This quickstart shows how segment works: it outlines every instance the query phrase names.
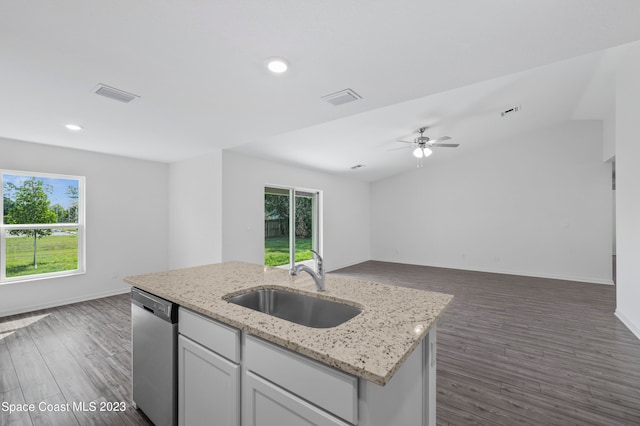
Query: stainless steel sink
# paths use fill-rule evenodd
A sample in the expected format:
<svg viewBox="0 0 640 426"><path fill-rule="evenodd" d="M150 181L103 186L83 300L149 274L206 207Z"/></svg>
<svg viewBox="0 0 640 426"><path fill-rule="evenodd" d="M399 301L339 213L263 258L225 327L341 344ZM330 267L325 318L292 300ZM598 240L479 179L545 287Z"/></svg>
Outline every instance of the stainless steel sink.
<svg viewBox="0 0 640 426"><path fill-rule="evenodd" d="M363 309L341 303L278 289L262 289L225 299L229 302L277 317L292 322L314 328L330 328L341 324L360 314Z"/></svg>

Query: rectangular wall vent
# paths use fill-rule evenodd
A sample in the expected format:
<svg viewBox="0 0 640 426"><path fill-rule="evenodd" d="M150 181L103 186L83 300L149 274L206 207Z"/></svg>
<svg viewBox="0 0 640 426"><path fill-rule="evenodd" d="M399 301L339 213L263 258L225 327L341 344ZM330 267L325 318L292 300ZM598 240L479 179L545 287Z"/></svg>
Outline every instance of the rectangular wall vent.
<svg viewBox="0 0 640 426"><path fill-rule="evenodd" d="M120 102L129 103L140 96L102 84L98 84L93 90L94 93Z"/></svg>
<svg viewBox="0 0 640 426"><path fill-rule="evenodd" d="M335 106L341 105L350 102L361 99L363 98L351 89L344 89L344 90L327 95L321 97L321 99L325 100Z"/></svg>

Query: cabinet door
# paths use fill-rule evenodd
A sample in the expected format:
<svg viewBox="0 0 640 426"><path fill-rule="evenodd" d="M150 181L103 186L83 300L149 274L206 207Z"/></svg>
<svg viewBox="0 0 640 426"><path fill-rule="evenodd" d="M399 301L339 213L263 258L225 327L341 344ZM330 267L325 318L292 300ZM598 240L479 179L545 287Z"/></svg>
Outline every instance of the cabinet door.
<svg viewBox="0 0 640 426"><path fill-rule="evenodd" d="M180 426L205 425L239 426L240 410L240 366L233 363L185 337L180 334L178 344L179 355L178 382L178 417Z"/></svg>
<svg viewBox="0 0 640 426"><path fill-rule="evenodd" d="M353 424L358 424L358 380L354 377L290 351L252 336L245 336L243 366L257 375L335 416Z"/></svg>
<svg viewBox="0 0 640 426"><path fill-rule="evenodd" d="M243 412L243 426L350 426L344 422L275 385L248 371L245 376L244 387Z"/></svg>

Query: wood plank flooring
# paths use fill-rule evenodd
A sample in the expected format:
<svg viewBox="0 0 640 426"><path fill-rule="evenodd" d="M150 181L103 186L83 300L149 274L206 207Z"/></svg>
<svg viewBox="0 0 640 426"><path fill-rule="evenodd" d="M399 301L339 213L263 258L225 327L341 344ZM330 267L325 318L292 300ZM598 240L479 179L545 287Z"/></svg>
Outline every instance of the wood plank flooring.
<svg viewBox="0 0 640 426"><path fill-rule="evenodd" d="M640 342L615 316L615 290L613 286L408 265L370 261L334 272L340 275L452 294L456 297L438 325L437 420L439 425L640 425Z"/></svg>
<svg viewBox="0 0 640 426"><path fill-rule="evenodd" d="M9 413L0 406L0 425L58 425L62 426L81 425L147 425L151 424L143 414L131 407L131 392L130 371L131 355L130 346L131 332L129 295L125 294L0 319L0 403L21 404L35 404L34 411ZM126 402L126 412L100 411L100 402ZM85 403L85 408L72 409L74 404ZM65 408L69 403L70 411L55 411L56 408ZM94 412L91 408L91 402L96 403ZM42 403L52 405L40 407Z"/></svg>
<svg viewBox="0 0 640 426"><path fill-rule="evenodd" d="M370 261L332 273L404 286L454 294L455 300L438 325L437 418L440 425L640 425L640 343L613 314L615 307L614 287L609 286ZM0 413L0 425L149 425L148 419L131 407L130 372L130 308L127 294L9 317L0 318L0 402L65 404L75 402L126 401L126 412L97 412L85 411L55 412L36 410L30 413Z"/></svg>

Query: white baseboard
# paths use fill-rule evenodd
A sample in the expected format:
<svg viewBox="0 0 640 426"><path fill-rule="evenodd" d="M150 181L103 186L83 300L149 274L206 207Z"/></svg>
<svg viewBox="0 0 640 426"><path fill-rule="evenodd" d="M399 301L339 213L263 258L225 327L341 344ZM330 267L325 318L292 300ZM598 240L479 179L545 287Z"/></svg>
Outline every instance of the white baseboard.
<svg viewBox="0 0 640 426"><path fill-rule="evenodd" d="M365 259L361 260L339 265L326 270L328 272L336 271L337 270L348 267L356 265L367 261L372 259Z"/></svg>
<svg viewBox="0 0 640 426"><path fill-rule="evenodd" d="M451 265L441 265L418 263L404 262L397 259L391 259L387 260L383 259L370 259L376 261L424 266L459 270L466 271L482 272L530 277L578 282L608 285L613 285L613 279L608 279L562 275L549 274L534 272L510 270L506 270L494 268L485 268L469 266Z"/></svg>
<svg viewBox="0 0 640 426"><path fill-rule="evenodd" d="M623 314L617 309L616 308L615 315L639 340L640 338L640 325L636 325L627 317Z"/></svg>
<svg viewBox="0 0 640 426"><path fill-rule="evenodd" d="M0 318L3 317L45 309L55 307L81 302L91 300L127 293L131 291L130 285L113 290L85 295L76 298L62 299L41 304L23 306L8 311L0 312Z"/></svg>
<svg viewBox="0 0 640 426"><path fill-rule="evenodd" d="M470 268L465 270L501 274L523 276L530 277L568 281L589 283L607 285L613 285L613 279L605 279L589 277L584 277L565 275L560 275L540 273L536 273L517 271L494 269ZM453 268L457 270L461 268Z"/></svg>

